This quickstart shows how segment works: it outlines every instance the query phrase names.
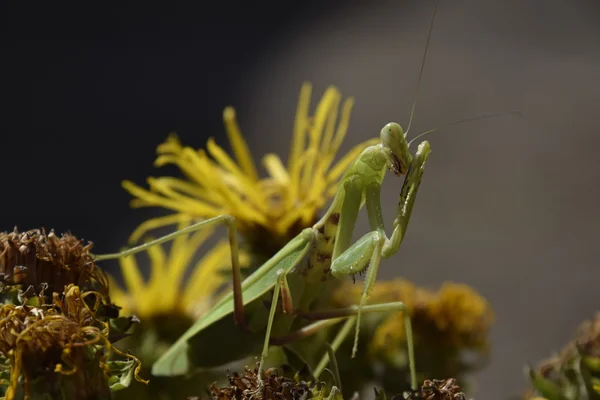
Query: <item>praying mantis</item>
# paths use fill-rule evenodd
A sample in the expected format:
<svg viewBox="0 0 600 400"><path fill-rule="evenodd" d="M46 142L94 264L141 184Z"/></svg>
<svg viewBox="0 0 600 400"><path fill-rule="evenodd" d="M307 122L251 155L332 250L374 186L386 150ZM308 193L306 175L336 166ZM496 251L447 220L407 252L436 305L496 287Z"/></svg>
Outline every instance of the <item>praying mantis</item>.
<svg viewBox="0 0 600 400"><path fill-rule="evenodd" d="M405 133L398 123L388 123L380 132L381 143L367 147L348 167L341 178L338 191L325 215L311 227L305 229L242 282L238 255L239 251L235 218L228 215L223 215L202 221L181 230L123 252L96 257L96 261L126 256L172 239L176 236L200 229L222 225L227 226L231 249L233 280L233 290L204 315L153 365L152 374L159 376L183 375L194 367L213 367L232 361L229 354L214 358L204 354L201 349L208 349L225 340L230 331L231 313L236 325L247 331L238 342L250 355L256 346L249 339L257 336L252 334L265 325L263 298L272 292L259 368L261 372L271 344L284 345L348 318L355 326L354 354L357 348L361 313L399 311L405 312L405 324L412 386L417 387L410 319L403 302L395 302L367 305L368 294L374 283L381 258L388 258L398 251L406 232L427 159L432 149L426 140L419 144L415 156L411 155ZM317 308L321 296L327 292L328 284L335 278L339 279L366 271L364 289L359 306L336 309ZM380 201L380 190L387 169L405 178L393 224L392 233L388 238L385 230ZM371 231L352 244L352 236L359 211L364 205L367 210ZM297 317L316 322L300 327L296 332L289 334ZM322 361L314 372L315 378L321 373L325 365ZM275 316L280 296L283 314ZM347 323L338 336L348 334Z"/></svg>
<svg viewBox="0 0 600 400"><path fill-rule="evenodd" d="M419 134L409 142L407 136L411 126L428 47L439 2L438 0L433 14L407 130L394 122L386 124L380 132L380 143L365 148L343 173L334 199L322 218L290 241L242 282L239 260L239 248L235 217L222 215L199 222L155 240L119 253L97 256L96 260L125 257L189 232L221 225L227 227L231 253L232 275L232 290L190 327L151 368L154 376L170 376L186 374L195 367L206 368L222 365L260 351L259 377L269 353L269 345L284 346L345 320L332 345L334 351L355 326L353 356L357 349L361 317L363 313L398 311L404 312L407 346L412 388L416 390L416 375L411 323L406 307L402 302L367 304L370 290L375 282L381 258L388 258L397 253L405 236L424 171L431 149L428 141L420 142L414 155L408 149L414 140L434 130ZM329 291L336 281L358 273L366 273L363 292L358 305L346 308L333 309L327 308ZM380 202L381 188L387 170L404 178L390 236L386 233ZM352 244L352 237L359 212L365 206L371 230ZM327 365L329 356L325 354L314 370L314 376L318 377Z"/></svg>

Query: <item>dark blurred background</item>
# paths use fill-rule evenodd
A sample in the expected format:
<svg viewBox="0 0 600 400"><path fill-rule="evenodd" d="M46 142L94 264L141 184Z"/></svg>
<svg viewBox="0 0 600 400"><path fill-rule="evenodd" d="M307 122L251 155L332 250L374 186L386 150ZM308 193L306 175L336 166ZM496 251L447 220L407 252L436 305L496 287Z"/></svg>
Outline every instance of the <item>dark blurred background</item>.
<svg viewBox="0 0 600 400"><path fill-rule="evenodd" d="M133 227L157 212L151 209L129 210L129 196L119 185L124 177L142 184L147 176L178 173L168 168L154 170L155 147L173 130L185 144L201 148L210 135L225 145L221 114L228 103L236 107L240 124L256 157L272 150L287 158L296 101L302 80L312 80L314 104L329 83L357 99L344 149L378 133L386 122L397 121L406 126L434 1L422 1L312 1L280 3L259 8L241 2L137 4L108 5L8 2L1 5L3 101L1 159L4 165L0 229L48 227L95 241L97 252L112 252L124 244ZM441 0L412 133L433 128L455 120L501 111L520 110L525 118L506 117L456 126L428 137L433 148L406 240L400 253L382 265L381 276L402 276L435 287L447 279L470 284L490 300L497 314L492 364L478 375L478 398L504 399L526 387L522 366L551 354L569 339L578 323L598 310L600 201L600 4L596 1ZM388 179L382 196L390 223L401 181ZM364 217L359 234L368 228Z"/></svg>

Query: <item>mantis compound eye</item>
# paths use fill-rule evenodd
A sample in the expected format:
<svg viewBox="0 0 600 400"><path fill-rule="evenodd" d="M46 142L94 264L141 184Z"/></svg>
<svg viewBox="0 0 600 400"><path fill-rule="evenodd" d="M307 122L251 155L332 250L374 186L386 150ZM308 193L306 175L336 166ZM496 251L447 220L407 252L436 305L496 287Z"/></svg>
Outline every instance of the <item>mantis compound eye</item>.
<svg viewBox="0 0 600 400"><path fill-rule="evenodd" d="M400 125L392 122L385 125L381 131L380 135L383 147L389 159L390 167L395 174L399 175L405 175L409 164L411 163L412 158L409 152L404 132Z"/></svg>

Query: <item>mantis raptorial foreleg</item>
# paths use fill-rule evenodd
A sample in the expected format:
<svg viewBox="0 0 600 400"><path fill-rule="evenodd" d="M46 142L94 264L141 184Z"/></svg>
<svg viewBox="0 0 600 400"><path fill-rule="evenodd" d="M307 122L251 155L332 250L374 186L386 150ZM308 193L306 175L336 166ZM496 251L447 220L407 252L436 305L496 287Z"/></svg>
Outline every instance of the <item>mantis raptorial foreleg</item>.
<svg viewBox="0 0 600 400"><path fill-rule="evenodd" d="M234 318L237 325L243 329L246 329L244 318L244 307L241 284L241 273L239 259L239 248L236 224L235 218L228 215L221 215L194 224L182 229L164 236L118 253L114 253L95 256L93 260L98 261L112 259L123 258L145 250L152 246L164 243L174 239L178 236L190 233L218 225L225 225L228 229L228 236L230 245L231 257L231 262L233 273L233 278Z"/></svg>
<svg viewBox="0 0 600 400"><path fill-rule="evenodd" d="M429 143L424 141L419 146L415 156L409 166L403 186L401 190L399 203L394 223L392 237L388 238L386 234L382 215L380 199L381 183L375 182L368 184L364 189L365 202L372 231L368 233L352 245L345 249L343 243L339 248L337 242L331 267L331 273L337 278L355 274L368 268L363 291L357 312L355 338L352 354L353 358L357 350L361 315L361 310L366 304L371 289L375 282L381 258L390 256L397 251L403 239L410 217L427 158L430 152ZM344 200L343 210L348 205L354 206L357 200L347 196ZM345 221L346 215L342 213L340 220L340 229ZM350 224L354 224L355 216L350 212ZM335 255L340 249L344 250L341 254Z"/></svg>

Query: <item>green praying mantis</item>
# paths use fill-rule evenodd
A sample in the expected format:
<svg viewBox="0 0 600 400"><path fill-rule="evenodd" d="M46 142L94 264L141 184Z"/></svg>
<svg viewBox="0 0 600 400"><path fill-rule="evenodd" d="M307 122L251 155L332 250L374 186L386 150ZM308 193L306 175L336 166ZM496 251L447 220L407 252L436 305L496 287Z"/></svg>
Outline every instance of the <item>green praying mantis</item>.
<svg viewBox="0 0 600 400"><path fill-rule="evenodd" d="M397 123L389 123L381 131L381 143L366 148L346 170L341 179L338 191L325 215L313 226L305 229L242 282L238 254L238 243L235 217L224 215L205 220L163 237L117 254L110 254L96 257L97 261L130 255L154 245L166 242L179 235L217 225L225 225L228 229L231 250L233 277L233 290L204 315L153 365L152 372L156 376L185 374L193 367L213 367L241 358L244 352L250 354L256 349L256 332L266 326L259 370L263 367L270 344L283 345L314 333L321 329L349 318L356 325L354 351L356 353L361 314L370 312L405 311L406 330L413 387L416 383L411 323L404 304L400 302L367 305L368 293L375 282L380 260L391 256L397 252L405 235L426 162L431 150L428 141L422 141L413 157L403 130ZM358 306L336 309L318 309L319 301L333 278L339 279L366 271L363 295ZM380 196L382 182L387 168L398 175L405 175L391 235L387 236L382 215ZM225 341L228 334L232 332L231 313L236 325L247 332L233 343L228 342L224 347L239 345L240 349L231 360L228 354L215 354L201 349L213 350L216 343ZM365 205L372 230L353 244L352 236L359 211ZM295 321L299 317L313 322L290 334ZM266 318L264 296L272 297ZM321 363L313 372L317 378L327 361ZM280 296L283 315L276 315ZM350 330L342 328L345 335Z"/></svg>
<svg viewBox="0 0 600 400"><path fill-rule="evenodd" d="M396 123L387 123L380 132L380 143L365 148L347 168L341 178L338 190L329 208L318 222L302 231L242 282L238 256L239 248L235 217L223 215L202 221L163 237L119 253L96 256L97 261L128 256L186 233L219 225L227 227L231 250L232 280L233 289L198 320L172 345L152 367L152 374L156 376L171 376L185 374L195 368L206 368L218 366L261 352L259 371L263 370L271 345L284 346L309 336L335 324L346 321L335 337L332 346L335 351L354 326L353 357L357 350L361 315L365 313L397 311L404 312L408 355L412 388L416 389L415 359L410 318L402 301L368 305L369 293L375 282L381 258L387 258L397 253L405 236L431 147L427 141L420 142L414 155L408 149L414 140L437 129L421 133L409 142L407 137L412 121L438 4L438 0L432 18L407 130ZM364 288L359 304L351 307L334 309L328 308L328 296L335 281L365 272ZM404 177L390 236L386 233L380 201L381 187L387 170ZM352 244L352 237L359 212L365 206L370 226L370 231ZM313 371L317 378L327 365L330 356L326 353ZM452 124L499 115L495 114L457 122Z"/></svg>
<svg viewBox="0 0 600 400"><path fill-rule="evenodd" d="M201 348L212 349L231 332L231 313L236 325L248 332L238 343L250 355L256 347L248 339L255 332L266 325L259 371L263 367L270 344L282 345L314 333L323 328L349 318L356 325L353 354L357 347L361 314L370 312L405 311L406 331L413 387L416 383L411 323L404 304L400 302L367 305L369 291L375 282L380 260L391 256L397 252L406 232L427 159L431 151L428 141L420 143L414 156L410 153L404 130L396 123L389 123L381 131L381 143L367 147L345 171L339 185L339 189L327 211L317 223L303 231L242 282L238 256L238 243L235 219L227 214L200 222L161 238L115 255L97 256L97 260L126 256L171 239L178 235L217 225L225 225L228 229L231 248L233 279L233 290L204 315L153 365L152 372L156 376L185 374L193 367L212 367L234 360L208 354ZM320 297L327 292L328 283L334 278L340 279L366 271L366 275L362 297L359 306L336 309L318 309ZM395 217L392 226L392 234L388 237L385 230L380 201L381 186L387 168L396 174L405 176ZM352 244L352 236L359 211L365 205L372 230ZM296 332L289 334L297 317L316 322L301 326ZM266 295L272 297L265 325L265 306L262 301ZM322 361L313 373L318 377L324 366ZM276 315L280 297L283 315Z"/></svg>

